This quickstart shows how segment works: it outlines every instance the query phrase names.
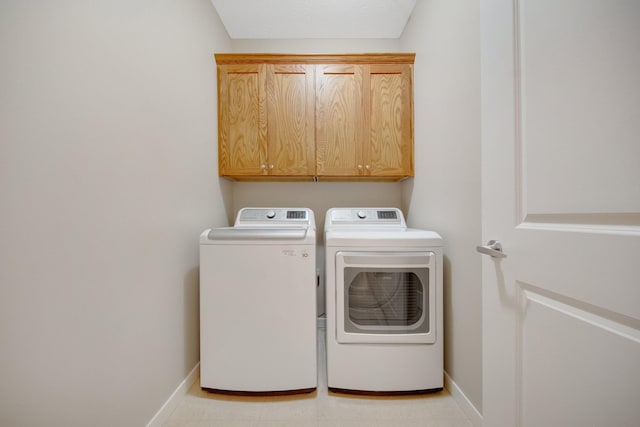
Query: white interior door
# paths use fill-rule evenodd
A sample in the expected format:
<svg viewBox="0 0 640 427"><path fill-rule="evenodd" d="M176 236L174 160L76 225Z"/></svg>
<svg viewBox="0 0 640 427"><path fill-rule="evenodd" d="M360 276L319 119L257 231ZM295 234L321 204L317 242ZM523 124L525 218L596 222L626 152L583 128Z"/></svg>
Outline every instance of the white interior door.
<svg viewBox="0 0 640 427"><path fill-rule="evenodd" d="M481 0L482 94L483 239L501 239L507 258L499 259L483 255L483 417L485 426L640 426L640 0Z"/></svg>

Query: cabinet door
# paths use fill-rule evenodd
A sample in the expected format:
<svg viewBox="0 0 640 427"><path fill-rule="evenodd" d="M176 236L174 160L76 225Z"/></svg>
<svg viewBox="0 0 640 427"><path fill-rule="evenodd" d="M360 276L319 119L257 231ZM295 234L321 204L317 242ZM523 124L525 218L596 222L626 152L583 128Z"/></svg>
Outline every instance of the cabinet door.
<svg viewBox="0 0 640 427"><path fill-rule="evenodd" d="M362 168L363 107L362 80L362 67L355 65L319 65L316 71L316 121L317 132L316 137L317 176L355 176L360 175Z"/></svg>
<svg viewBox="0 0 640 427"><path fill-rule="evenodd" d="M219 175L261 175L267 173L266 168L267 160L266 120L265 65L257 64L248 64L244 65L222 65L218 67L219 110Z"/></svg>
<svg viewBox="0 0 640 427"><path fill-rule="evenodd" d="M268 64L267 69L267 117L268 161L269 174L280 176L313 176L315 172L315 149L314 136L315 126L314 101L315 97L314 74L314 69L312 65L295 64Z"/></svg>
<svg viewBox="0 0 640 427"><path fill-rule="evenodd" d="M413 116L412 93L412 66L405 64L374 64L365 66L364 78L365 96L366 127L369 132L363 146L363 155L365 166L365 174L371 176L413 176L413 129L412 120Z"/></svg>

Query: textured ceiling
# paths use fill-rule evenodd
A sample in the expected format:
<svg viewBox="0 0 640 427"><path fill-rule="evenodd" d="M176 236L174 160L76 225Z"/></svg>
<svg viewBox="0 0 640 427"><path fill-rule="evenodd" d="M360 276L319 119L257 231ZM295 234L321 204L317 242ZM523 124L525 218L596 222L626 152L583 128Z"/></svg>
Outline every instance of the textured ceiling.
<svg viewBox="0 0 640 427"><path fill-rule="evenodd" d="M234 39L296 39L319 38L400 38L417 0L211 0L221 18L230 37Z"/></svg>

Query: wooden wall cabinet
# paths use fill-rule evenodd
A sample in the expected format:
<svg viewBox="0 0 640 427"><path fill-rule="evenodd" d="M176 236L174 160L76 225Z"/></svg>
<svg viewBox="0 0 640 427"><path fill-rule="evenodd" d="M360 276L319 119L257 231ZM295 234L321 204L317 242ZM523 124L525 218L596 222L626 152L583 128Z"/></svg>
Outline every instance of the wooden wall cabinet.
<svg viewBox="0 0 640 427"><path fill-rule="evenodd" d="M410 64L359 64L355 65L318 65L316 90L317 138L317 175L319 179L335 177L349 178L354 177L398 180L413 175L413 145L412 122L413 114L412 91L412 68Z"/></svg>
<svg viewBox="0 0 640 427"><path fill-rule="evenodd" d="M306 64L267 64L267 128L268 166L270 175L297 177L304 176L313 177L315 172L315 156L314 133L315 125L314 102L315 98L314 87L314 67Z"/></svg>
<svg viewBox="0 0 640 427"><path fill-rule="evenodd" d="M246 180L258 177L284 177L313 179L315 173L314 136L314 99L313 68L307 65L249 64L230 64L218 66L219 94L219 175L239 180Z"/></svg>
<svg viewBox="0 0 640 427"><path fill-rule="evenodd" d="M267 161L266 96L266 79L265 64L245 64L243 65L229 65L218 67L219 109L218 133L219 137L219 175L224 176L255 176L265 174Z"/></svg>
<svg viewBox="0 0 640 427"><path fill-rule="evenodd" d="M218 63L219 117L219 175L238 180L319 180L336 181L369 180L396 181L413 175L413 54L313 55L249 55L223 54L215 56Z"/></svg>

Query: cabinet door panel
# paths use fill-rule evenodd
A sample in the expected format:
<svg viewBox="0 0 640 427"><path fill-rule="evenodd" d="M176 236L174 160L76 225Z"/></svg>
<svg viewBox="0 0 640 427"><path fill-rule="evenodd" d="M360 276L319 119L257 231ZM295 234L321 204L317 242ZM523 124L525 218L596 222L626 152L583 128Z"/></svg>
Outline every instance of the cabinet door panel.
<svg viewBox="0 0 640 427"><path fill-rule="evenodd" d="M319 65L317 71L317 89L316 96L317 132L316 136L317 152L317 176L354 176L359 174L362 156L363 108L362 97L362 70L361 66L345 65Z"/></svg>
<svg viewBox="0 0 640 427"><path fill-rule="evenodd" d="M412 128L411 71L410 65L371 65L365 77L365 85L368 89L369 116L367 121L370 128L369 141L364 144L364 154L367 174L374 176L402 176L413 175L412 144L413 146Z"/></svg>
<svg viewBox="0 0 640 427"><path fill-rule="evenodd" d="M267 70L268 152L268 165L271 175L289 176L296 175L315 175L315 152L314 133L315 125L314 102L315 94L313 65L268 65Z"/></svg>
<svg viewBox="0 0 640 427"><path fill-rule="evenodd" d="M264 65L226 65L219 68L219 175L256 175L266 173L262 165L266 164L266 103L264 73L260 70Z"/></svg>

